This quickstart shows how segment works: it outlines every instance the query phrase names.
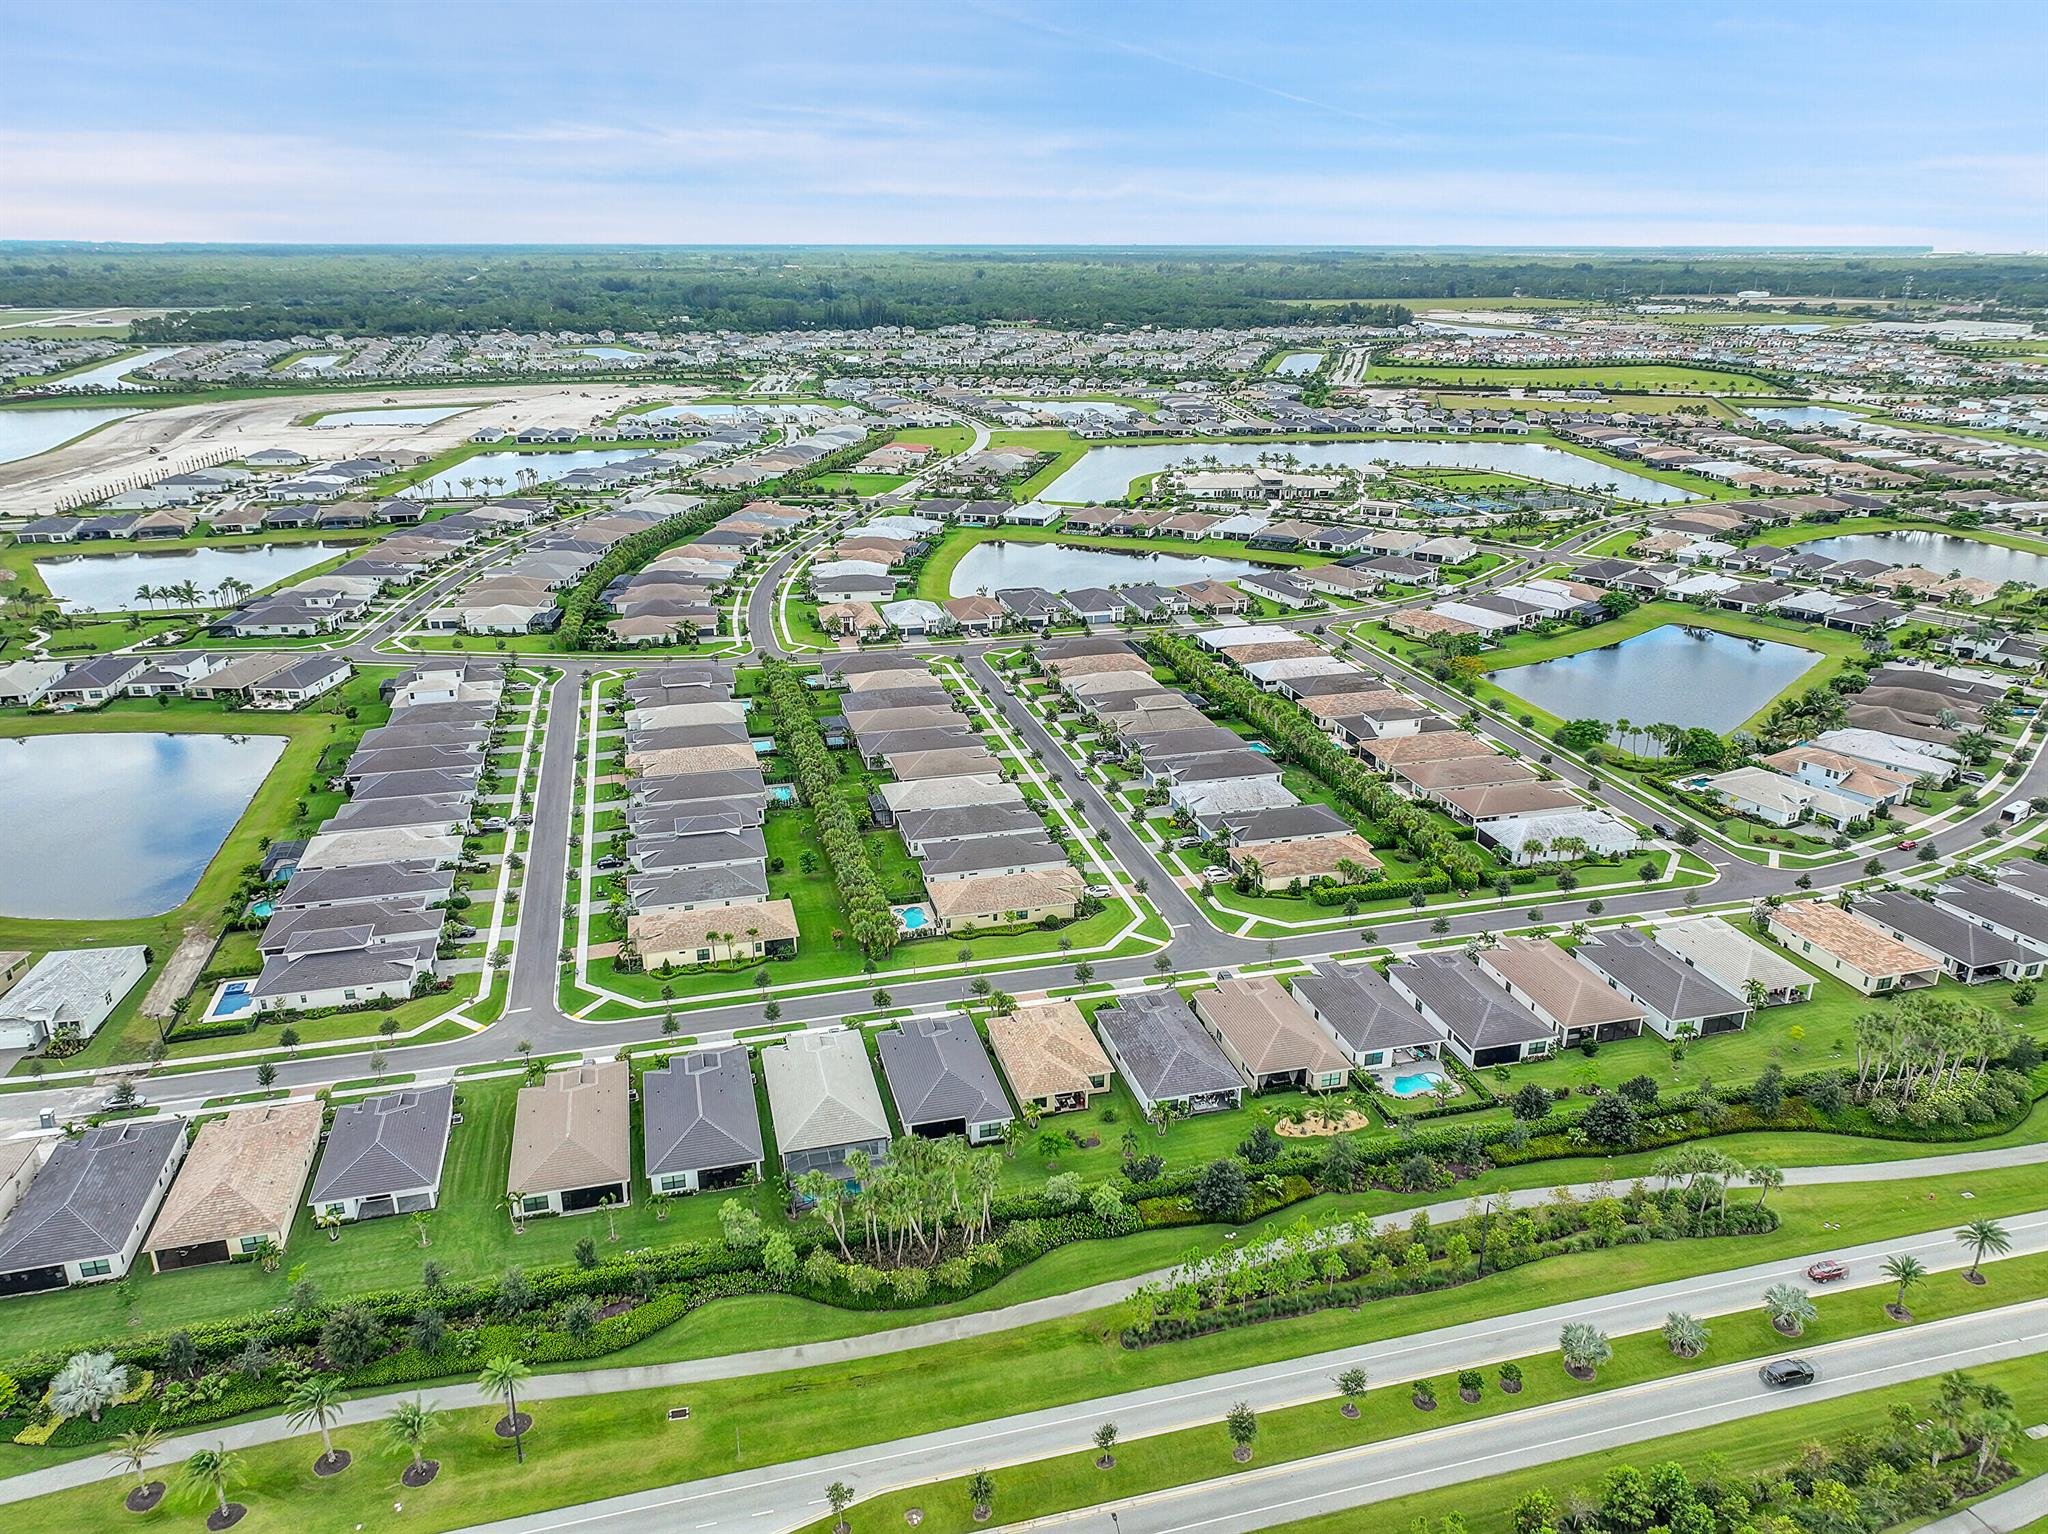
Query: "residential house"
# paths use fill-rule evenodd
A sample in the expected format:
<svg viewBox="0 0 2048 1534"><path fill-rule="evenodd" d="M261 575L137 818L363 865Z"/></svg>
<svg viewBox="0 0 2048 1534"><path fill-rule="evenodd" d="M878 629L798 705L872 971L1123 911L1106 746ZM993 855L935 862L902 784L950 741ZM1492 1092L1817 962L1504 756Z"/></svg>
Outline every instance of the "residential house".
<svg viewBox="0 0 2048 1534"><path fill-rule="evenodd" d="M631 1068L623 1059L548 1071L539 1084L519 1088L507 1177L507 1199L516 1201L515 1220L531 1215L566 1214L629 1202L632 1179L630 1136Z"/></svg>
<svg viewBox="0 0 2048 1534"><path fill-rule="evenodd" d="M1404 1066L1425 1065L1440 1060L1445 1036L1396 991L1379 971L1369 966L1345 966L1325 961L1292 980L1292 997L1310 1019L1322 1028L1355 1067L1375 1073L1383 1087L1389 1087Z"/></svg>
<svg viewBox="0 0 2048 1534"><path fill-rule="evenodd" d="M1525 1007L1515 1003L1497 983L1491 983L1470 960L1446 954L1418 954L1386 971L1389 984L1444 1036L1453 1052L1469 1067L1482 1068L1550 1055L1556 1046L1556 1030Z"/></svg>
<svg viewBox="0 0 2048 1534"><path fill-rule="evenodd" d="M1643 1020L1651 1030L1669 1041L1741 1030L1748 1020L1749 1005L1742 995L1727 990L1674 952L1638 929L1623 927L1595 933L1577 947L1574 957L1642 1011Z"/></svg>
<svg viewBox="0 0 2048 1534"><path fill-rule="evenodd" d="M1094 1097L1109 1090L1113 1066L1075 1004L1062 1000L1050 1000L1041 1004L1016 1008L1016 1012L988 1019L988 1040L1018 1103L1046 1114L1084 1109Z"/></svg>
<svg viewBox="0 0 2048 1534"><path fill-rule="evenodd" d="M1944 974L1968 985L2001 979L2013 981L2039 979L2048 960L2041 950L2002 935L1961 914L1902 890L1868 894L1856 901L1855 912L1907 946L1940 961Z"/></svg>
<svg viewBox="0 0 2048 1534"><path fill-rule="evenodd" d="M0 1229L0 1296L42 1292L84 1283L119 1280L127 1275L187 1148L185 1121L172 1116L109 1122L57 1143Z"/></svg>
<svg viewBox="0 0 2048 1534"><path fill-rule="evenodd" d="M1895 939L1875 923L1823 900L1807 900L1767 910L1767 931L1791 951L1869 996L1934 985L1941 970L1940 961Z"/></svg>
<svg viewBox="0 0 2048 1534"><path fill-rule="evenodd" d="M308 1201L316 1217L352 1221L430 1210L437 1205L453 1115L453 1084L432 1087L410 1087L346 1104L336 1112Z"/></svg>
<svg viewBox="0 0 2048 1534"><path fill-rule="evenodd" d="M1213 989L1198 991L1191 997L1194 1012L1248 1088L1255 1093L1279 1089L1326 1091L1342 1087L1349 1078L1349 1063L1278 980L1262 977L1224 979Z"/></svg>
<svg viewBox="0 0 2048 1534"><path fill-rule="evenodd" d="M1762 987L1761 1005L1774 1006L1811 1000L1817 980L1799 965L1719 919L1701 919L1653 928L1654 940L1728 993L1742 997L1747 1006L1752 982Z"/></svg>
<svg viewBox="0 0 2048 1534"><path fill-rule="evenodd" d="M324 1111L320 1101L274 1103L230 1112L203 1125L161 1207L144 1247L158 1272L255 1257L269 1249L284 1250L319 1145Z"/></svg>
<svg viewBox="0 0 2048 1534"><path fill-rule="evenodd" d="M1107 1051L1148 1116L1162 1107L1187 1116L1238 1107L1245 1086L1237 1071L1199 1023L1185 998L1176 990L1134 992L1099 1010L1095 1021Z"/></svg>
<svg viewBox="0 0 2048 1534"><path fill-rule="evenodd" d="M25 975L0 995L0 1050L40 1050L57 1038L91 1039L119 1003L148 971L148 949L137 944L105 948L58 950L44 954Z"/></svg>
<svg viewBox="0 0 2048 1534"><path fill-rule="evenodd" d="M888 1155L891 1130L859 1032L842 1031L801 1031L762 1051L761 1059L783 1172L793 1180L814 1169L840 1179L847 1175L847 1158L858 1150L877 1162Z"/></svg>
<svg viewBox="0 0 2048 1534"><path fill-rule="evenodd" d="M960 1013L912 1020L876 1035L878 1055L903 1127L912 1134L930 1138L960 1135L973 1145L1000 1139L1014 1116L972 1021Z"/></svg>
<svg viewBox="0 0 2048 1534"><path fill-rule="evenodd" d="M765 1157L750 1054L745 1045L733 1044L692 1050L672 1056L663 1068L646 1072L641 1079L644 1160L651 1193L667 1196L728 1188L760 1180Z"/></svg>
<svg viewBox="0 0 2048 1534"><path fill-rule="evenodd" d="M1544 938L1507 938L1479 955L1479 969L1556 1031L1562 1048L1572 1048L1587 1042L1603 1043L1640 1035L1644 1019L1644 1009L1603 983L1603 978L1572 959L1560 946Z"/></svg>

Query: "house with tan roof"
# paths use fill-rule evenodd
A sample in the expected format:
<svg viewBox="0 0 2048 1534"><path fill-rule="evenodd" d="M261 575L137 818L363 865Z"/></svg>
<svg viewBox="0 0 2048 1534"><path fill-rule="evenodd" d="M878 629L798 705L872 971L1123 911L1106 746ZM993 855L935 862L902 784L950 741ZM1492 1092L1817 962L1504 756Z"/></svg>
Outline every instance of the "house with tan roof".
<svg viewBox="0 0 2048 1534"><path fill-rule="evenodd" d="M1466 731L1453 729L1418 733L1375 740L1361 744L1361 753L1376 765L1382 767L1498 755L1493 746Z"/></svg>
<svg viewBox="0 0 2048 1534"><path fill-rule="evenodd" d="M1349 1061L1276 979L1225 979L1215 989L1196 992L1191 999L1195 1014L1247 1086L1255 1093L1270 1090L1303 1089L1322 1092L1342 1087L1349 1078Z"/></svg>
<svg viewBox="0 0 2048 1534"><path fill-rule="evenodd" d="M658 969L669 964L683 967L731 960L740 961L795 952L800 934L793 906L787 898L749 901L700 910L675 910L633 915L628 920L629 934L647 968Z"/></svg>
<svg viewBox="0 0 2048 1534"><path fill-rule="evenodd" d="M1589 968L1576 962L1558 945L1543 938L1507 938L1479 955L1479 971L1556 1031L1561 1047L1635 1037L1642 1032L1644 1009L1610 986Z"/></svg>
<svg viewBox="0 0 2048 1534"><path fill-rule="evenodd" d="M988 1041L1018 1103L1046 1114L1084 1109L1093 1097L1109 1090L1113 1065L1075 1004L1055 999L987 1020Z"/></svg>
<svg viewBox="0 0 2048 1534"><path fill-rule="evenodd" d="M869 601L853 601L821 603L817 610L817 619L820 629L827 633L858 638L886 632L887 626L876 606Z"/></svg>
<svg viewBox="0 0 2048 1534"><path fill-rule="evenodd" d="M158 1272L255 1256L269 1244L283 1250L320 1142L324 1108L316 1101L270 1105L212 1120L202 1128L163 1201L143 1249Z"/></svg>
<svg viewBox="0 0 2048 1534"><path fill-rule="evenodd" d="M519 1199L518 1216L573 1213L630 1201L632 1175L630 1141L631 1071L625 1060L611 1060L548 1073L540 1084L519 1089L507 1178L508 1197Z"/></svg>
<svg viewBox="0 0 2048 1534"><path fill-rule="evenodd" d="M1768 910L1766 924L1769 934L1802 959L1843 980L1865 995L1886 994L1933 985L1939 977L1942 962L1892 937L1876 924L1823 900L1809 900Z"/></svg>
<svg viewBox="0 0 2048 1534"><path fill-rule="evenodd" d="M1370 877L1384 867L1364 838L1353 833L1297 839L1233 848L1227 853L1231 868L1242 872L1249 868L1260 891L1284 889L1298 880L1304 885L1320 878Z"/></svg>
<svg viewBox="0 0 2048 1534"><path fill-rule="evenodd" d="M1437 638L1479 634L1480 630L1475 625L1456 618L1423 609L1410 609L1394 613L1385 621L1389 630L1408 637L1426 640Z"/></svg>
<svg viewBox="0 0 2048 1534"><path fill-rule="evenodd" d="M943 881L928 887L928 897L941 932L951 933L971 928L1034 925L1049 919L1063 921L1075 918L1086 881L1071 866L1052 870L983 875Z"/></svg>

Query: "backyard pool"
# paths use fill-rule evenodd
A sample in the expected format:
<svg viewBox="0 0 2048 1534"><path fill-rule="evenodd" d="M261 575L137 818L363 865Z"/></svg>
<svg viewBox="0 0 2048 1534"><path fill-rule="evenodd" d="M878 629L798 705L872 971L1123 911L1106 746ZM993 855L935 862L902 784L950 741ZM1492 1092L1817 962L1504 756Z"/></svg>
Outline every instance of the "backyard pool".
<svg viewBox="0 0 2048 1534"><path fill-rule="evenodd" d="M250 992L250 982L243 980L233 980L225 983L217 993L202 1020L208 1022L222 1020L238 1015L254 1005L254 999Z"/></svg>
<svg viewBox="0 0 2048 1534"><path fill-rule="evenodd" d="M893 911L903 931L907 933L916 933L924 930L933 924L933 916L928 906L921 904L894 907Z"/></svg>
<svg viewBox="0 0 2048 1534"><path fill-rule="evenodd" d="M1433 1070L1394 1076L1391 1088L1392 1095L1402 1099L1428 1094L1449 1079L1441 1073Z"/></svg>

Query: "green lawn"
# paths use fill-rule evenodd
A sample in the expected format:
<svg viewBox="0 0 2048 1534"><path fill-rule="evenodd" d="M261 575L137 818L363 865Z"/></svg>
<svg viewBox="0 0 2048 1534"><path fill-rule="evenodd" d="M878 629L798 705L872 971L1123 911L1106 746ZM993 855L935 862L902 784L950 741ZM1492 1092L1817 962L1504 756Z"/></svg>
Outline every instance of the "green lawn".
<svg viewBox="0 0 2048 1534"><path fill-rule="evenodd" d="M1400 382L1462 386L1520 387L1538 389L1615 388L1641 392L1775 394L1779 386L1752 374L1680 365L1650 364L1574 365L1551 367L1506 367L1418 364L1395 359L1371 365L1368 382Z"/></svg>
<svg viewBox="0 0 2048 1534"><path fill-rule="evenodd" d="M849 473L822 474L805 483L808 489L823 491L840 491L865 496L881 494L897 488L908 481L911 476L883 473Z"/></svg>

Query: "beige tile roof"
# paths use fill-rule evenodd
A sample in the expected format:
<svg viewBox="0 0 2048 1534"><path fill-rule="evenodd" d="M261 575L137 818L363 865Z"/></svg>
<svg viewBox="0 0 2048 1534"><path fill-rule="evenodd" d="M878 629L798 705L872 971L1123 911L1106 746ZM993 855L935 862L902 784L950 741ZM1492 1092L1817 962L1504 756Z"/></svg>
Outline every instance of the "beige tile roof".
<svg viewBox="0 0 2048 1534"><path fill-rule="evenodd" d="M1006 610L997 598L971 595L946 599L940 605L956 620L965 622L1001 618Z"/></svg>
<svg viewBox="0 0 2048 1534"><path fill-rule="evenodd" d="M1443 792L1442 797L1448 803L1477 818L1510 814L1535 813L1549 810L1583 808L1585 803L1558 782L1520 782L1450 789Z"/></svg>
<svg viewBox="0 0 2048 1534"><path fill-rule="evenodd" d="M645 752L629 752L624 760L628 770L644 777L664 777L707 771L743 769L754 765L759 759L751 744L732 743L668 748Z"/></svg>
<svg viewBox="0 0 2048 1534"><path fill-rule="evenodd" d="M1228 854L1233 867L1249 857L1258 863L1262 882L1269 888L1286 885L1295 878L1307 880L1324 875L1337 876L1340 862L1357 862L1369 872L1379 870L1383 864L1373 853L1369 842L1354 834L1299 839L1234 849Z"/></svg>
<svg viewBox="0 0 2048 1534"><path fill-rule="evenodd" d="M928 897L937 914L944 920L999 915L1010 911L1069 906L1077 903L1085 886L1081 875L1072 867L1038 872L978 876L940 882L928 888Z"/></svg>
<svg viewBox="0 0 2048 1534"><path fill-rule="evenodd" d="M1112 654L1074 656L1047 662L1047 670L1065 682L1101 674L1133 672L1151 673L1151 666L1140 655L1128 652Z"/></svg>
<svg viewBox="0 0 2048 1534"><path fill-rule="evenodd" d="M204 1125L160 1208L144 1248L150 1252L244 1236L289 1231L319 1143L324 1109L318 1102L302 1102L235 1112Z"/></svg>
<svg viewBox="0 0 2048 1534"><path fill-rule="evenodd" d="M629 1066L621 1059L549 1073L540 1084L519 1089L507 1179L508 1192L539 1194L631 1181Z"/></svg>
<svg viewBox="0 0 2048 1534"><path fill-rule="evenodd" d="M644 957L704 945L707 932L733 933L736 939L744 937L750 927L758 930L759 940L795 939L799 934L792 904L784 898L693 910L631 915L628 919L629 933Z"/></svg>
<svg viewBox="0 0 2048 1534"><path fill-rule="evenodd" d="M1457 618L1425 610L1407 610L1396 613L1386 621L1391 631L1419 637L1441 634L1448 635L1475 634L1479 632L1476 626Z"/></svg>
<svg viewBox="0 0 2048 1534"><path fill-rule="evenodd" d="M1269 660L1323 656L1329 654L1321 645L1309 640L1260 641L1221 648L1221 652L1237 665L1246 666Z"/></svg>
<svg viewBox="0 0 2048 1534"><path fill-rule="evenodd" d="M1254 1076L1303 1069L1315 1072L1348 1071L1348 1062L1279 981L1267 978L1223 980L1215 989L1194 992L1190 999L1197 1015L1223 1035Z"/></svg>
<svg viewBox="0 0 2048 1534"><path fill-rule="evenodd" d="M1467 732L1455 730L1429 731L1410 736L1398 736L1372 741L1368 748L1370 755L1378 762L1405 764L1498 754L1492 746Z"/></svg>
<svg viewBox="0 0 2048 1534"><path fill-rule="evenodd" d="M1298 700L1298 705L1319 719L1330 719L1359 715L1366 715L1389 709L1407 709L1419 707L1415 700L1397 691L1384 688L1363 688L1359 691L1329 694Z"/></svg>
<svg viewBox="0 0 2048 1534"><path fill-rule="evenodd" d="M1642 1009L1610 987L1588 967L1579 964L1549 940L1508 938L1482 955L1482 968L1489 969L1527 994L1566 1027L1586 1027L1604 1023L1642 1019Z"/></svg>
<svg viewBox="0 0 2048 1534"><path fill-rule="evenodd" d="M819 604L817 614L820 627L829 633L846 623L850 623L856 633L883 629L887 626L874 604L864 601Z"/></svg>
<svg viewBox="0 0 2048 1534"><path fill-rule="evenodd" d="M1200 580L1179 585L1175 588L1195 606L1207 608L1234 609L1248 606L1250 599L1242 592L1222 582L1211 580Z"/></svg>
<svg viewBox="0 0 2048 1534"><path fill-rule="evenodd" d="M1090 1077L1108 1078L1112 1071L1111 1062L1077 1007L1066 1000L1019 1008L1013 1015L989 1018L988 1037L1014 1090L1020 1098L1037 1099L1086 1088Z"/></svg>
<svg viewBox="0 0 2048 1534"><path fill-rule="evenodd" d="M1873 977L1933 972L1939 968L1939 962L1892 938L1870 922L1821 899L1782 906L1771 914L1771 921L1793 935L1811 943L1869 976Z"/></svg>

